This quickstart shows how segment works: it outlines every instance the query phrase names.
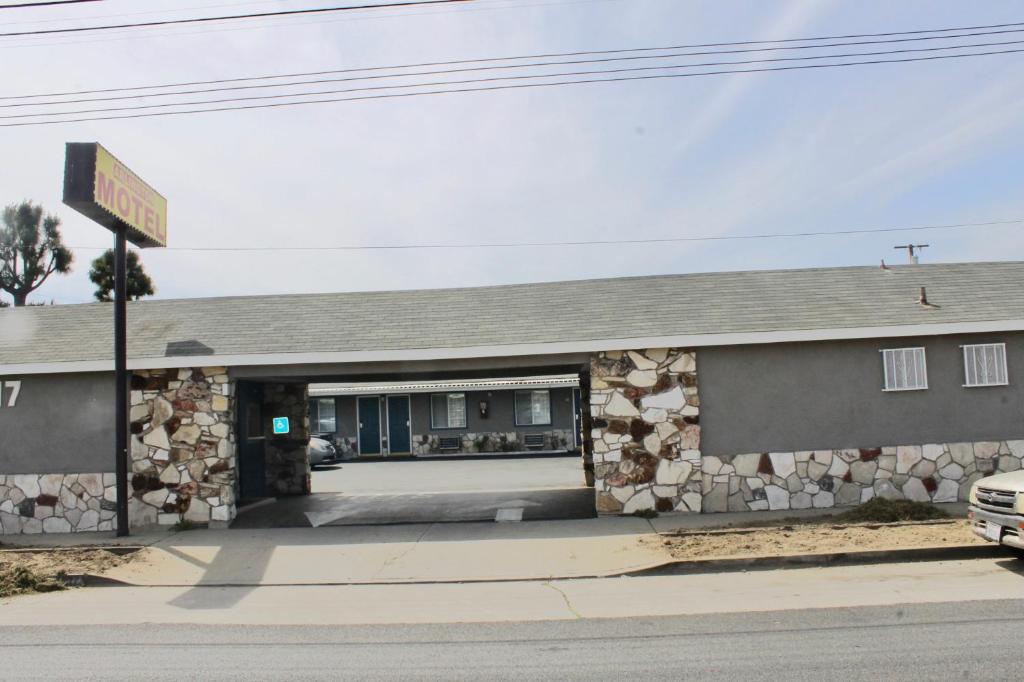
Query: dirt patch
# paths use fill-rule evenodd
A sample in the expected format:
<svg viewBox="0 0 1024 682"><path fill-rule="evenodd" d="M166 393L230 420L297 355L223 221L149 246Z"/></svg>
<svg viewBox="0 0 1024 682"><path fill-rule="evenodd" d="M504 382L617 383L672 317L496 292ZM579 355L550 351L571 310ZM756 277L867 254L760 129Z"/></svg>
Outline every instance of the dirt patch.
<svg viewBox="0 0 1024 682"><path fill-rule="evenodd" d="M88 573L97 574L132 561L137 553L120 555L101 549L62 549L50 551L12 550L0 551L0 598L30 592L48 592L67 588L65 576Z"/></svg>
<svg viewBox="0 0 1024 682"><path fill-rule="evenodd" d="M662 544L675 559L704 559L718 557L795 555L812 553L845 552L985 544L974 535L967 520L910 523L906 524L861 524L849 525L818 523L753 529L735 529L687 533L644 540Z"/></svg>

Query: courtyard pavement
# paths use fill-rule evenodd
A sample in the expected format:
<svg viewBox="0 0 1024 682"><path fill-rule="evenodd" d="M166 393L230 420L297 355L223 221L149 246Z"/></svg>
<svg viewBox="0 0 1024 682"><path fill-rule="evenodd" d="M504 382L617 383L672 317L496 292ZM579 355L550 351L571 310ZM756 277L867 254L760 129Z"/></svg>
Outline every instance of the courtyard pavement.
<svg viewBox="0 0 1024 682"><path fill-rule="evenodd" d="M316 468L313 472L312 489L313 493L341 493L352 495L438 492L467 492L548 489L564 489L584 486L581 458L577 456L538 456L508 457L492 456L488 457L443 460L427 459L368 461L350 460Z"/></svg>
<svg viewBox="0 0 1024 682"><path fill-rule="evenodd" d="M581 461L578 456L492 457L451 460L414 460L348 461L316 468L312 478L312 495L280 498L241 508L232 527L236 529L273 528L304 528L334 525L356 525L493 521L500 517L512 521L525 521L593 518L596 514L593 489L585 488Z"/></svg>

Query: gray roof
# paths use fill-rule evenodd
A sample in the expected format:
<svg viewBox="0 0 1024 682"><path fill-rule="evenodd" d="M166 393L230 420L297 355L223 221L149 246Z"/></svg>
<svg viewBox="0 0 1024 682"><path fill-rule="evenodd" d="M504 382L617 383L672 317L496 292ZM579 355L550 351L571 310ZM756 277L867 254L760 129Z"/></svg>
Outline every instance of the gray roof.
<svg viewBox="0 0 1024 682"><path fill-rule="evenodd" d="M671 275L449 289L210 298L146 301L129 303L130 358L161 358L178 355L208 356L442 349L506 345L592 342L610 339L739 334L893 326L1024 320L1024 262L999 262L840 268ZM110 360L112 339L112 305L95 303L0 310L0 365ZM929 301L939 307L926 309L916 303L920 286L926 286Z"/></svg>

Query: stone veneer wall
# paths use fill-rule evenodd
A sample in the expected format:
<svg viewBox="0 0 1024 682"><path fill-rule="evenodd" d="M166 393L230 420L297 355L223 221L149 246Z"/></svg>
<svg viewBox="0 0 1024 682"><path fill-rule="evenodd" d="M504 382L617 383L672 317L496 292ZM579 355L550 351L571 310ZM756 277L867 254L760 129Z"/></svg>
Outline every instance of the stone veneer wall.
<svg viewBox="0 0 1024 682"><path fill-rule="evenodd" d="M521 434L515 431L503 432L482 432L454 433L450 436L462 438L460 450L440 450L440 439L449 437L442 433L413 434L413 454L418 456L431 455L518 452L537 450L573 450L575 446L572 431L567 429L551 429L544 431L530 431L531 435L542 433L545 437L545 446L541 448L527 448L520 440Z"/></svg>
<svg viewBox="0 0 1024 682"><path fill-rule="evenodd" d="M131 399L130 482L129 519L132 526L177 523L182 512L187 520L198 523L229 522L235 517L236 476L237 470L234 426L234 390L224 367L135 371L132 381Z"/></svg>
<svg viewBox="0 0 1024 682"><path fill-rule="evenodd" d="M661 348L638 351L616 351L600 352L592 357L590 407L598 511L602 513L628 513L645 510L701 512L701 458L696 356L693 350Z"/></svg>
<svg viewBox="0 0 1024 682"><path fill-rule="evenodd" d="M82 473L84 474L0 475L0 532L5 535L25 533L62 533L82 531L108 531L116 529L116 475L108 473Z"/></svg>
<svg viewBox="0 0 1024 682"><path fill-rule="evenodd" d="M263 429L266 435L266 479L268 491L281 495L298 495L310 493L311 477L308 450L310 436L308 412L308 384L268 383L264 387L263 417L266 422ZM276 417L289 417L291 431L284 435L273 435L272 420Z"/></svg>
<svg viewBox="0 0 1024 682"><path fill-rule="evenodd" d="M818 508L857 505L876 496L936 503L966 501L972 483L993 473L1020 470L1024 464L1024 440L893 446L874 448L740 454L728 457L703 457L703 510L707 512Z"/></svg>

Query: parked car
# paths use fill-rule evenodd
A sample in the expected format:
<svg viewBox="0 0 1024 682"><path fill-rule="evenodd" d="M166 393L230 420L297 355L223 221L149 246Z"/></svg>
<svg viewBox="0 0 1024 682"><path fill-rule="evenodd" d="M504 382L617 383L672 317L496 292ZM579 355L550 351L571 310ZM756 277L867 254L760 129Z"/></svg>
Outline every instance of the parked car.
<svg viewBox="0 0 1024 682"><path fill-rule="evenodd" d="M988 541L998 543L1014 550L1024 560L1024 470L999 474L981 479L974 483L971 489L969 498L970 504L968 516L972 523L973 532Z"/></svg>
<svg viewBox="0 0 1024 682"><path fill-rule="evenodd" d="M327 464L336 462L338 458L337 450L334 445L325 439L317 437L311 437L309 445L309 459L311 467L315 467L319 465Z"/></svg>

